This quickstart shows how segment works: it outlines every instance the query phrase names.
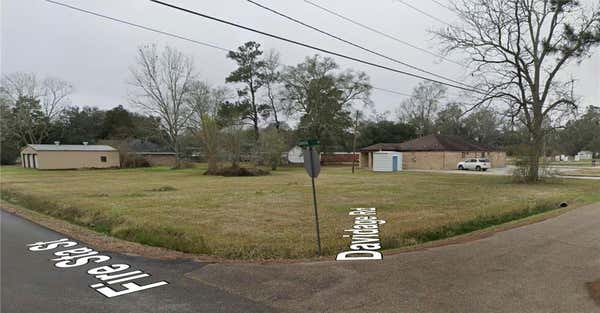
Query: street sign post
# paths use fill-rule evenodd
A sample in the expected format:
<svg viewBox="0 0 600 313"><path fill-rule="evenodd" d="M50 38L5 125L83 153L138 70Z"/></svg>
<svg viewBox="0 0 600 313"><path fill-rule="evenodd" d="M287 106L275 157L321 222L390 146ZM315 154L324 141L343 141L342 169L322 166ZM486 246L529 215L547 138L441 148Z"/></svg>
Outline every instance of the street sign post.
<svg viewBox="0 0 600 313"><path fill-rule="evenodd" d="M305 148L307 147L316 146L320 145L320 141L317 139L306 139L308 140L303 140L298 143L298 145Z"/></svg>
<svg viewBox="0 0 600 313"><path fill-rule="evenodd" d="M317 204L315 182L315 178L319 176L320 170L320 165L319 156L317 152L314 147L320 144L319 140L313 139L307 139L309 140L304 140L299 143L301 147L305 148L304 153L304 166L308 174L311 178L313 196L313 200L315 217L316 228L318 255L321 256L321 245L319 224Z"/></svg>
<svg viewBox="0 0 600 313"><path fill-rule="evenodd" d="M317 152L313 147L309 147L309 148L304 150L304 167L308 174L311 178L315 178L319 176L320 170L319 154Z"/></svg>

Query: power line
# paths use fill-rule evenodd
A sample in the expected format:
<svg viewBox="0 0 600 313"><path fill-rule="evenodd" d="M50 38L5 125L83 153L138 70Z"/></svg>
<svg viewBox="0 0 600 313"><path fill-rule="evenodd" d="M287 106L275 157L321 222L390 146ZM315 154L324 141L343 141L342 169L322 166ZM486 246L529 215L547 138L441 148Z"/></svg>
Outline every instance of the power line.
<svg viewBox="0 0 600 313"><path fill-rule="evenodd" d="M246 0L246 1L277 15L313 30L330 37L360 49L394 62L424 73L458 84L468 87L472 88L473 87L463 83L429 71L423 69L418 67L388 56L350 41L308 24L297 19L261 4L252 0Z"/></svg>
<svg viewBox="0 0 600 313"><path fill-rule="evenodd" d="M465 65L458 62L445 57L445 56L435 53L405 41L399 38L359 22L355 20L345 16L332 10L315 3L309 0L304 0L304 2L324 11L328 13L338 17L351 23L358 26L397 42L433 56L466 68Z"/></svg>
<svg viewBox="0 0 600 313"><path fill-rule="evenodd" d="M395 0L395 1L405 5L406 6L428 17L446 25L451 26L453 26L443 20L435 16L430 14L425 11L418 8L402 0Z"/></svg>
<svg viewBox="0 0 600 313"><path fill-rule="evenodd" d="M453 11L453 9L448 6L449 5L444 4L440 1L436 0L430 0L442 7L450 11Z"/></svg>
<svg viewBox="0 0 600 313"><path fill-rule="evenodd" d="M378 90L386 92L403 96L412 97L410 94L396 91L384 88L377 87L373 86L372 89Z"/></svg>
<svg viewBox="0 0 600 313"><path fill-rule="evenodd" d="M132 26L153 32L173 37L207 47L213 48L227 52L231 50L211 44L204 42L199 41L171 33L148 27L138 24L126 21L121 19L115 18L98 13L87 10L69 5L63 3L50 0L44 0L47 2L74 10L82 12L96 16Z"/></svg>
<svg viewBox="0 0 600 313"><path fill-rule="evenodd" d="M201 45L207 47L219 50L228 52L232 50L215 45L203 42L193 39L179 35L163 31L131 22L125 20L112 17L95 12L73 6L58 2L50 0L44 0L50 3L68 8L74 10L99 17L113 21L153 32L183 40ZM372 88L378 90L394 94L405 96L412 96L409 94L405 93L388 89L373 86Z"/></svg>
<svg viewBox="0 0 600 313"><path fill-rule="evenodd" d="M246 30L283 41L332 55L353 61L394 72L405 75L445 85L451 87L481 94L484 94L484 92L476 89L464 87L437 80L412 73L400 70L361 59L308 44L291 39L269 33L246 26L222 19L198 12L161 1L157 0L149 0L152 2L191 14Z"/></svg>

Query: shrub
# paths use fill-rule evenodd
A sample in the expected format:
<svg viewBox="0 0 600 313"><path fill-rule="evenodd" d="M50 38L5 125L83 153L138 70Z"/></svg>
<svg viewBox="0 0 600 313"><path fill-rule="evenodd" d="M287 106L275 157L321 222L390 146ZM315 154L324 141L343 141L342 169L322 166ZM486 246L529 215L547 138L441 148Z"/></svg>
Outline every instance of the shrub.
<svg viewBox="0 0 600 313"><path fill-rule="evenodd" d="M233 166L217 169L213 171L206 171L203 175L210 175L230 177L255 176L263 176L271 174L269 171L258 168L248 168L240 167L234 164Z"/></svg>

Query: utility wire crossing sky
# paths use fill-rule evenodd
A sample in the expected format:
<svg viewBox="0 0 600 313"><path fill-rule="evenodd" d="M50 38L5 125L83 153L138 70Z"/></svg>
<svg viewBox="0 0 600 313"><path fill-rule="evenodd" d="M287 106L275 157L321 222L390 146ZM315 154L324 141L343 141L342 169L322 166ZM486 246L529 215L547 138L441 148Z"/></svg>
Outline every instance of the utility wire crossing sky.
<svg viewBox="0 0 600 313"><path fill-rule="evenodd" d="M214 86L225 85L225 78L235 67L235 62L226 58L226 53L247 41L258 41L265 52L273 48L280 53L282 64L297 65L316 51L334 56L341 69L351 69L367 73L374 87L371 97L376 112L394 111L400 103L423 78L449 85L447 101L461 100L454 95L473 88L465 56L459 53L448 56L439 53L439 43L429 31L443 28L458 21L447 0L394 0L375 2L344 0L235 0L209 1L174 0L160 1L237 25L226 26L206 17L190 14L148 1L2 0L0 14L1 26L0 68L2 75L19 71L36 73L39 77L56 76L71 82L76 88L71 98L73 105L111 108L120 104L135 110L128 101L130 69L134 64L138 47L151 43L162 47L170 45L195 59L199 78ZM579 64L571 63L561 79L576 78L575 93L581 97L582 107L600 103L600 62L596 48L595 55ZM470 90L470 94L477 95L480 90ZM595 1L583 0L591 6Z"/></svg>

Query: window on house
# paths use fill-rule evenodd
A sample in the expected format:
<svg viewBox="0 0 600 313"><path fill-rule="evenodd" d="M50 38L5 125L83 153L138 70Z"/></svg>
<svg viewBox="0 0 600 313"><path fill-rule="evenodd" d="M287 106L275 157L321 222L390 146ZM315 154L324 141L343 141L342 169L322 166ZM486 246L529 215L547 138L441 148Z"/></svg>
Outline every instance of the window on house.
<svg viewBox="0 0 600 313"><path fill-rule="evenodd" d="M107 157L105 156L101 156L100 159L101 162L106 163L107 161Z"/></svg>

